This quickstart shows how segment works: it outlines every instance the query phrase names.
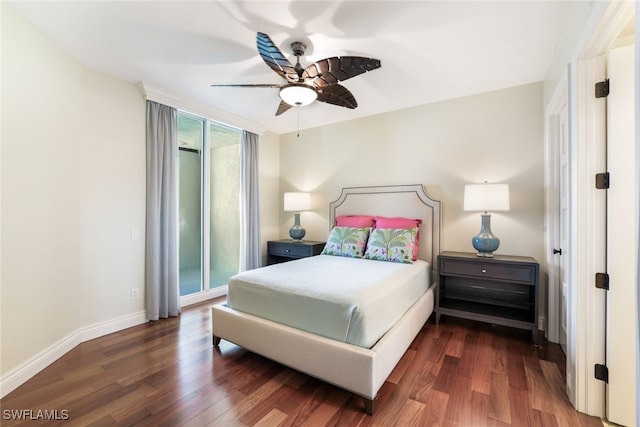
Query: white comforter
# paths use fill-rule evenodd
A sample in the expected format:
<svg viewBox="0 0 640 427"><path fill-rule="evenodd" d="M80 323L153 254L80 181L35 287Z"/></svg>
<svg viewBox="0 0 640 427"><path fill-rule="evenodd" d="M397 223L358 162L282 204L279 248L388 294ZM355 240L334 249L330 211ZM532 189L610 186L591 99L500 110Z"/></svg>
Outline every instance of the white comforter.
<svg viewBox="0 0 640 427"><path fill-rule="evenodd" d="M239 273L230 279L227 303L232 308L319 335L366 348L371 348L429 287L429 264L423 261L406 264L324 255L320 255Z"/></svg>

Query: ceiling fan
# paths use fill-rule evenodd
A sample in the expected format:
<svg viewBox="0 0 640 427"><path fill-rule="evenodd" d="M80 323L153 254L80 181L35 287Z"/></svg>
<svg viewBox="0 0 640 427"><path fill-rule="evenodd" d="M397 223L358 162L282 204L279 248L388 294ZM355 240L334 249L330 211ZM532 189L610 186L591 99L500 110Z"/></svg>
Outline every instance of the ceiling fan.
<svg viewBox="0 0 640 427"><path fill-rule="evenodd" d="M355 56L344 56L327 58L315 62L305 68L300 64L300 57L304 55L307 46L301 42L291 42L292 53L296 58L296 64L292 65L266 33L257 32L257 49L262 58L268 66L287 82L283 84L214 84L213 87L240 87L279 88L280 103L276 112L276 117L294 106L302 106L310 104L315 100L352 109L357 108L357 101L351 92L345 87L337 83L361 74L381 67L381 63L378 59Z"/></svg>

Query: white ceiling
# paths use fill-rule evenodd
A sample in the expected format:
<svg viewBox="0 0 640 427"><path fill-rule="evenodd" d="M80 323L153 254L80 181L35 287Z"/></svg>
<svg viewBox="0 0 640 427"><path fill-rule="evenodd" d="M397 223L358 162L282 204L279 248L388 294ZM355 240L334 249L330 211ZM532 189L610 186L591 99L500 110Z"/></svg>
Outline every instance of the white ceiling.
<svg viewBox="0 0 640 427"><path fill-rule="evenodd" d="M274 117L279 101L277 89L255 88L211 88L211 84L260 83L284 83L263 61L256 51L256 31L266 32L285 55L289 55L291 41L304 41L308 47L302 65L330 56L357 55L381 59L381 68L342 82L357 98L359 106L353 110L317 102L299 110L299 126L307 128L414 106L543 80L562 30L568 3L559 1L412 1L286 1L144 1L136 2L26 1L8 2L26 19L83 64L133 83L144 82L172 93L246 119L277 133L294 131L298 125L296 108Z"/></svg>

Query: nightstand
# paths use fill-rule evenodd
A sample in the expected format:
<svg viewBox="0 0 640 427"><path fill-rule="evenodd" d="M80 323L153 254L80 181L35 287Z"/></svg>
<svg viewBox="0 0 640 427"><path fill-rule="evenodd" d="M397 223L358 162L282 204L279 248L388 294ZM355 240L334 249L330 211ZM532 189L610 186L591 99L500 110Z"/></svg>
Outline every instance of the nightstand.
<svg viewBox="0 0 640 427"><path fill-rule="evenodd" d="M321 254L326 242L301 240L303 241L295 241L291 239L281 239L283 240L269 241L267 243L268 257L267 261L268 265L289 261L295 259L304 258Z"/></svg>
<svg viewBox="0 0 640 427"><path fill-rule="evenodd" d="M439 280L436 301L436 324L438 324L441 314L499 325L531 330L535 344L537 344L538 329L537 324L537 300L539 276L539 265L533 258L525 257L496 255L492 258L478 257L475 253L443 252L438 257Z"/></svg>

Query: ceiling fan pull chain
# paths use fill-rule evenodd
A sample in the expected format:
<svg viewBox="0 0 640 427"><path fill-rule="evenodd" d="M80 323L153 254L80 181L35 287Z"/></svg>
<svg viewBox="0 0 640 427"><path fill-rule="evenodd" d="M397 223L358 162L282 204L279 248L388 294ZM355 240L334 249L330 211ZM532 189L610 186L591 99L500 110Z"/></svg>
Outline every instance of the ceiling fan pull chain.
<svg viewBox="0 0 640 427"><path fill-rule="evenodd" d="M297 105L296 110L297 108L297 136L299 139L300 123L300 105Z"/></svg>

